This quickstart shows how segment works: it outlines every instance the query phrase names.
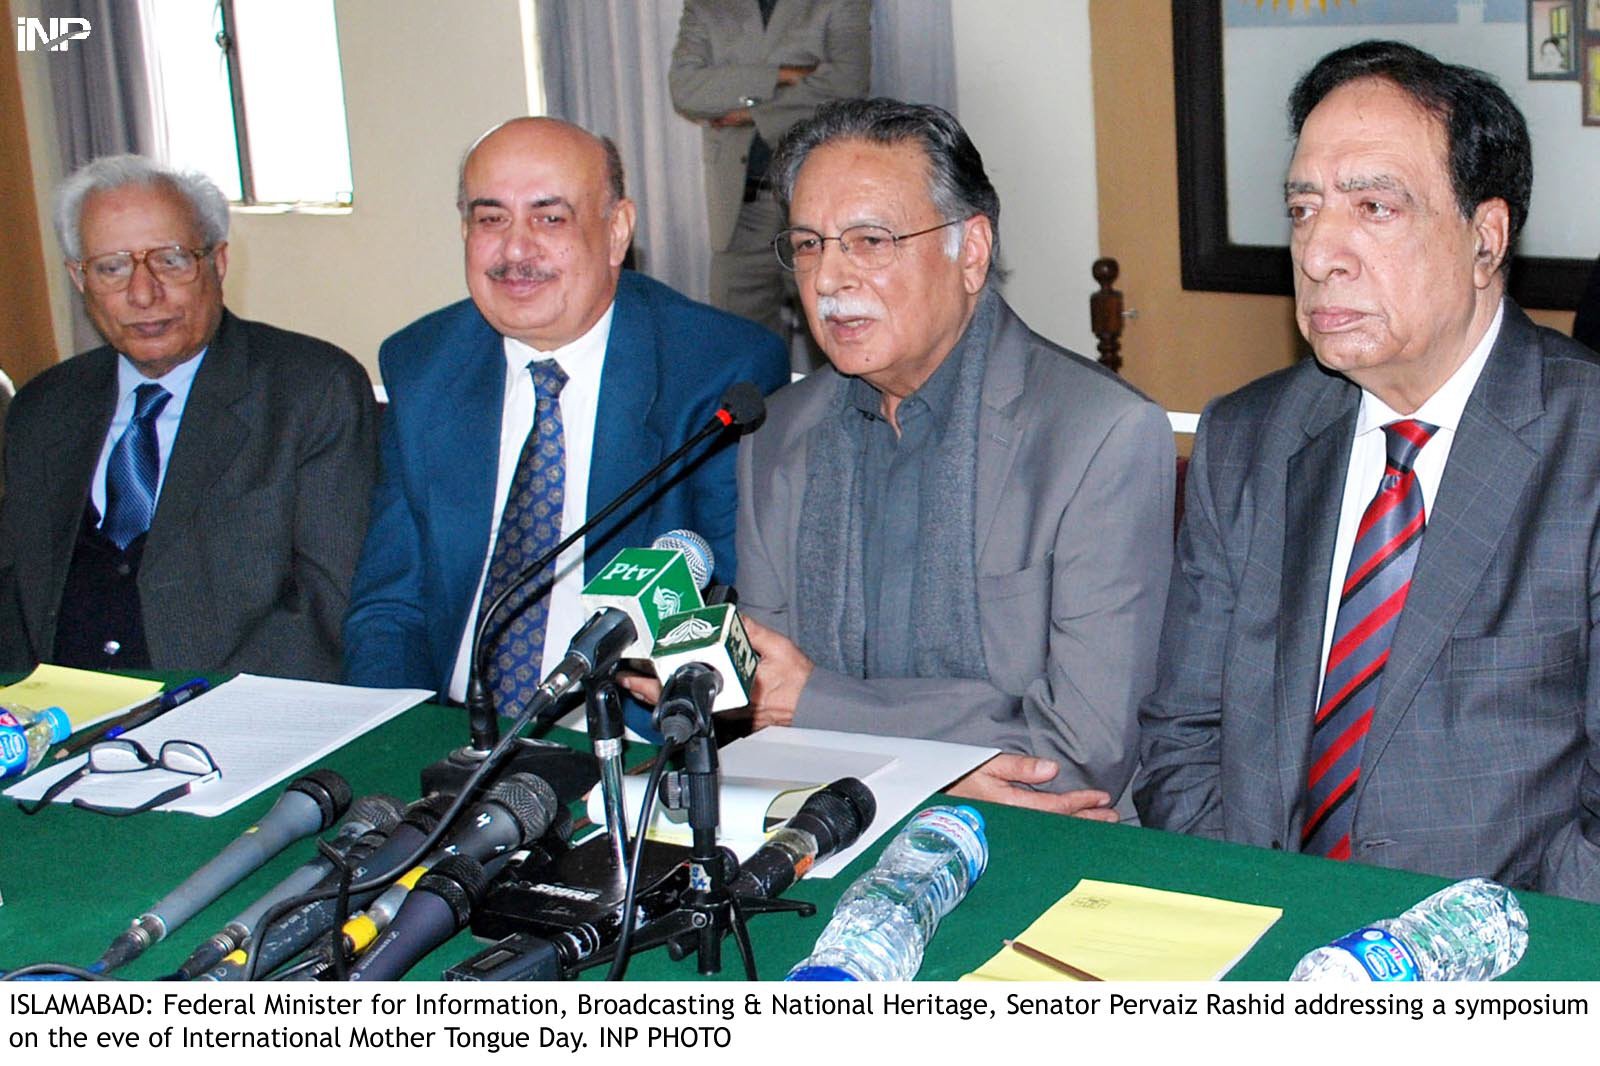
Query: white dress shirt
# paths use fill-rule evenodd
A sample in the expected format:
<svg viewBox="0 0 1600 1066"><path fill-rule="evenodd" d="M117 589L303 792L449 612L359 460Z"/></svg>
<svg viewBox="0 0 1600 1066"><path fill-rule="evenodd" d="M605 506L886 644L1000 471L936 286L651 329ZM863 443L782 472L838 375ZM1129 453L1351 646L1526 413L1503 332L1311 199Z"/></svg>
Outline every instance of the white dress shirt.
<svg viewBox="0 0 1600 1066"><path fill-rule="evenodd" d="M524 442L534 428L537 399L528 363L552 358L568 376L558 399L564 436L565 460L562 539L576 531L587 518L587 493L604 359L613 317L614 303L586 333L566 346L543 353L516 339L504 337L506 372L496 492L491 525L485 533L489 547L458 652L448 695L457 701L465 698L471 642L477 625L481 599L494 544ZM556 581L550 593L541 674L547 674L564 656L569 641L586 619L581 602L585 540L581 537L560 555L556 564Z"/></svg>
<svg viewBox="0 0 1600 1066"><path fill-rule="evenodd" d="M1417 455L1413 467L1423 495L1426 519L1431 520L1434 504L1460 419L1500 330L1503 316L1503 304L1477 346L1450 378L1411 415L1401 415L1371 393L1363 389L1354 440L1351 449L1328 590L1319 677L1325 678L1327 660L1333 637L1340 598L1361 517L1376 494L1388 459L1384 425L1409 417L1439 427Z"/></svg>
<svg viewBox="0 0 1600 1066"><path fill-rule="evenodd" d="M154 379L144 376L125 355L118 355L118 402L100 454L91 486L91 499L103 522L106 502L105 480L111 453L131 422L136 409L135 389L144 384L158 384L172 395L154 422L159 446L159 468L156 497L158 503L173 448L192 384L208 349L202 349L200 353L175 367L164 376Z"/></svg>

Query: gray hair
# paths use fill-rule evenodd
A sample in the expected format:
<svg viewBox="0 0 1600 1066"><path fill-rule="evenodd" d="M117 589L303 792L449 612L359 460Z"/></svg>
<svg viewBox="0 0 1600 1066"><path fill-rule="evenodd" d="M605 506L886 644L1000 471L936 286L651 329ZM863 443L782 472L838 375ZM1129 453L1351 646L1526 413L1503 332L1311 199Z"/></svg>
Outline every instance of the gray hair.
<svg viewBox="0 0 1600 1066"><path fill-rule="evenodd" d="M608 216L615 205L625 198L625 172L619 148L610 136L596 135L574 124L552 119L590 136L601 145L605 159L605 177L609 196L603 212ZM468 208L465 181L466 167L475 151L484 141L507 125L520 119L514 118L495 125L478 136L463 153L459 162L456 206L463 219L467 218Z"/></svg>
<svg viewBox="0 0 1600 1066"><path fill-rule="evenodd" d="M144 156L125 154L96 158L72 173L56 189L53 220L56 236L68 259L82 259L81 220L84 203L91 194L132 186L164 186L179 194L189 206L206 247L215 247L227 239L230 224L229 205L225 196L209 178L197 171L178 169Z"/></svg>
<svg viewBox="0 0 1600 1066"><path fill-rule="evenodd" d="M928 192L937 212L945 220L964 219L980 213L988 218L993 234L991 265L998 275L1000 201L983 167L982 157L958 121L942 108L884 98L839 100L821 106L812 117L793 126L778 144L769 172L782 205L787 212L798 173L811 151L833 141L852 140L884 145L911 143L921 146L929 162ZM963 230L952 226L946 239L946 253L953 259L959 254Z"/></svg>

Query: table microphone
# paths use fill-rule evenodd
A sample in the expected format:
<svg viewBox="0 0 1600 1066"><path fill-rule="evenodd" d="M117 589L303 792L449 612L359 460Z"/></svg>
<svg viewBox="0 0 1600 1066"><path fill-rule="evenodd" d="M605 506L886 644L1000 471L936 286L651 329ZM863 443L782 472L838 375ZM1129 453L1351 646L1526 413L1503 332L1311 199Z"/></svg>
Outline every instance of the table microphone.
<svg viewBox="0 0 1600 1066"><path fill-rule="evenodd" d="M107 973L139 956L150 945L159 941L295 841L328 828L347 810L351 799L351 788L341 775L326 769L313 771L293 781L269 812L153 907L135 919L131 927L116 938L95 966Z"/></svg>
<svg viewBox="0 0 1600 1066"><path fill-rule="evenodd" d="M488 879L482 864L465 854L448 857L419 879L384 932L349 970L348 979L353 981L397 980L425 956L466 927L472 912L482 898Z"/></svg>
<svg viewBox="0 0 1600 1066"><path fill-rule="evenodd" d="M742 864L729 886L729 891L736 896L773 898L785 891L808 872L814 864L852 845L871 824L876 814L875 798L869 787L856 777L840 778L811 794L791 818L771 834L758 850Z"/></svg>

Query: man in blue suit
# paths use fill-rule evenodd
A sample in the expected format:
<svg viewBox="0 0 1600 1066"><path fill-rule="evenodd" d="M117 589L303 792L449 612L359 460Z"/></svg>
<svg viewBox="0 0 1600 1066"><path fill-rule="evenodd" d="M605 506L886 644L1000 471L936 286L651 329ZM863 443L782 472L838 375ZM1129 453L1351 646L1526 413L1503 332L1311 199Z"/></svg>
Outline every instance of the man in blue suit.
<svg viewBox="0 0 1600 1066"><path fill-rule="evenodd" d="M465 693L469 641L481 609L509 580L706 423L729 384L751 380L767 393L785 383L788 359L778 339L767 330L694 302L643 276L621 269L636 220L614 144L565 122L519 117L492 129L469 150L462 165L458 198L470 299L431 313L387 339L379 353L389 402L381 434L381 470L345 628L346 680L357 685L427 687L459 701ZM578 596L584 582L620 548L648 545L659 533L682 526L700 532L715 549L717 580L733 580L736 498L733 449L725 438L711 441L559 557L554 568L502 616L515 620L491 630L488 680L501 710L514 710L560 656L584 618Z"/></svg>

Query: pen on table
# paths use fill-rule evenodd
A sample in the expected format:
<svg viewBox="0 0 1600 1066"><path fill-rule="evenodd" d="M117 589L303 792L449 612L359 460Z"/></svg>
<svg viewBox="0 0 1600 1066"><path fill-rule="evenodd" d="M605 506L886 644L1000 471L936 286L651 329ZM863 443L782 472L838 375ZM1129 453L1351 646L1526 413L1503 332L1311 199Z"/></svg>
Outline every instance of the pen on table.
<svg viewBox="0 0 1600 1066"><path fill-rule="evenodd" d="M131 730L149 722L208 690L209 682L202 678L196 678L140 704L109 722L82 735L70 739L58 748L53 757L57 760L70 756L97 742L116 738Z"/></svg>
<svg viewBox="0 0 1600 1066"><path fill-rule="evenodd" d="M1101 982L1105 980L1100 977L1017 940L1008 939L1003 941L1004 945L1032 960L1059 972L1082 981Z"/></svg>

